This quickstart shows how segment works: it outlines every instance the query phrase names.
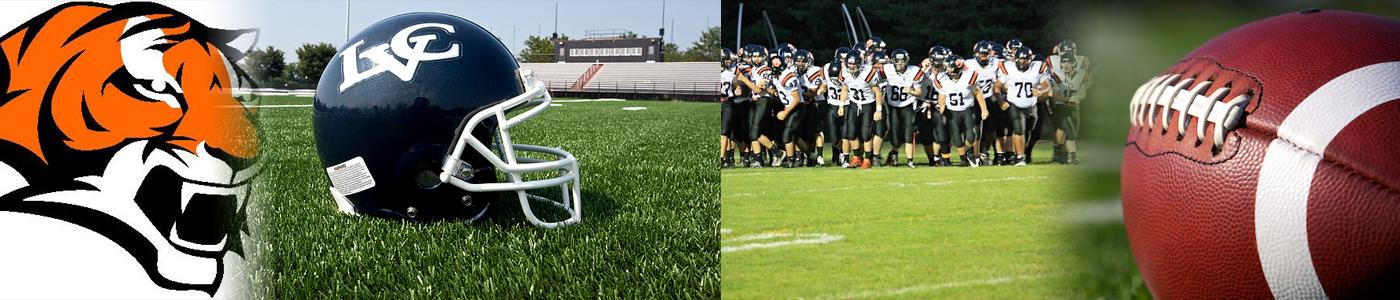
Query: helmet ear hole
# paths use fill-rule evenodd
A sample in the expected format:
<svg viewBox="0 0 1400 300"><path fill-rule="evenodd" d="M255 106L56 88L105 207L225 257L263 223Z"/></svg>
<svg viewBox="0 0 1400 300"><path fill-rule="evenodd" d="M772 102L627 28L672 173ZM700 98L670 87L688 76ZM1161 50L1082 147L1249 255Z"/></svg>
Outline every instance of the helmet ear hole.
<svg viewBox="0 0 1400 300"><path fill-rule="evenodd" d="M435 189L443 183L438 177L442 163L441 159L446 155L446 146L439 144L418 144L413 146L401 156L396 168L399 178L411 178L417 188L428 190Z"/></svg>

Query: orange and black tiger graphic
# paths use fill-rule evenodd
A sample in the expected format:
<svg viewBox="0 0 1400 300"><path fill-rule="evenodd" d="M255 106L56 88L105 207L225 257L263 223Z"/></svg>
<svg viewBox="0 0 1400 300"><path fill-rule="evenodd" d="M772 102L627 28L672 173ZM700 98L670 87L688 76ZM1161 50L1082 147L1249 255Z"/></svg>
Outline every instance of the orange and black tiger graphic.
<svg viewBox="0 0 1400 300"><path fill-rule="evenodd" d="M229 43L256 34L254 29L231 30L211 28L171 8L154 3L134 2L121 4L68 3L45 12L0 37L0 218L37 216L64 221L99 234L124 249L155 285L168 290L204 292L214 296L226 272L222 263L227 255L243 256L242 235L248 231L244 222L250 185L258 166L258 136L253 113L233 92L251 84L236 63L244 53ZM0 241L0 253L24 245Z"/></svg>

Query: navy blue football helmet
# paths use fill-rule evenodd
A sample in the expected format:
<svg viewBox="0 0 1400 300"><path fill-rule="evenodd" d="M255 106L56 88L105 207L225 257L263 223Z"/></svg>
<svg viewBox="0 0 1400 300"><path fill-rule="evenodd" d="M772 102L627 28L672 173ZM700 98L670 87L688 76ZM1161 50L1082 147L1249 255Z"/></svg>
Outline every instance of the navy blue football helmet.
<svg viewBox="0 0 1400 300"><path fill-rule="evenodd" d="M433 13L408 13L382 20L351 38L326 67L315 93L313 123L317 151L331 182L330 192L343 213L411 220L478 220L502 191L517 198L529 223L549 228L577 223L582 217L576 157L563 150L540 146L513 144L508 130L543 112L552 102L543 82L535 81L528 71L521 70L510 52L496 37L475 23L452 15ZM560 221L543 221L532 210L531 202L545 202L563 210L569 217ZM528 193L528 189L560 188L558 201ZM507 113L533 105L513 117ZM505 173L504 180L498 180L497 172ZM533 152L529 158L516 153Z"/></svg>

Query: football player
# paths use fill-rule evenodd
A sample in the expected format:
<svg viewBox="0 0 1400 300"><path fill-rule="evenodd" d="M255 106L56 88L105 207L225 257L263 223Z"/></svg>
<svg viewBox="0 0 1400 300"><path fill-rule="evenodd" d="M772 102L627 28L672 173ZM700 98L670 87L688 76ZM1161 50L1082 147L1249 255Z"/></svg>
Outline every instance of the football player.
<svg viewBox="0 0 1400 300"><path fill-rule="evenodd" d="M1054 88L1052 100L1052 117L1056 129L1055 138L1056 149L1054 161L1060 163L1079 164L1075 142L1079 128L1079 105L1085 97L1088 88L1092 82L1088 69L1088 58L1078 55L1076 44L1070 40L1065 40L1055 47L1056 54L1049 57L1047 62L1055 62L1051 67L1051 72Z"/></svg>
<svg viewBox="0 0 1400 300"><path fill-rule="evenodd" d="M884 107L888 107L890 92L890 88L884 66L889 64L887 55L882 52L874 52L871 56L871 60L867 62L869 68L879 74L875 77L879 82L876 88L880 90L883 98L876 98L876 101L881 103ZM881 160L880 154L885 139L888 135L889 125L889 118L883 118L880 120L876 120L873 125L872 136L871 140L872 144L873 157L875 161L871 162L875 167L881 166L882 161L886 166L891 163Z"/></svg>
<svg viewBox="0 0 1400 300"><path fill-rule="evenodd" d="M797 148L800 127L807 107L803 98L805 84L803 82L805 70L797 67L795 63L795 53L787 49L780 49L777 57L773 58L771 64L779 73L778 80L775 86L777 98L781 104L781 110L775 116L777 121L782 122L783 126L781 137L781 141L784 151L784 155L781 162L781 167L790 168L796 166L801 158Z"/></svg>
<svg viewBox="0 0 1400 300"><path fill-rule="evenodd" d="M749 134L749 117L755 100L754 95L755 91L745 84L741 78L747 79L747 75L752 73L757 66L752 63L752 54L746 51L755 50L749 44L737 51L738 60L735 66L735 79L733 84L737 95L731 101L732 114L730 123L731 131L730 139L734 142L732 146L739 152L741 161L735 166L749 166L756 155L751 150L750 144L755 140Z"/></svg>
<svg viewBox="0 0 1400 300"><path fill-rule="evenodd" d="M840 98L851 103L849 112L845 107L838 109L838 114L845 115L849 113L845 135L849 142L860 147L862 156L851 160L858 163L860 168L869 169L874 158L872 141L874 123L883 119L883 103L876 100L884 98L883 93L878 87L880 82L879 71L868 64L864 64L861 55L848 55L845 62L845 70L841 73L843 84Z"/></svg>
<svg viewBox="0 0 1400 300"><path fill-rule="evenodd" d="M920 64L926 74L921 84L924 89L919 103L917 114L919 118L917 140L923 146L930 166L950 166L951 162L943 146L949 144L946 116L939 109L938 100L940 93L936 87L936 80L943 74L945 60L952 55L950 50L940 45L932 47L929 51L929 56Z"/></svg>
<svg viewBox="0 0 1400 300"><path fill-rule="evenodd" d="M795 54L794 63L803 78L803 98L805 102L806 108L800 129L800 148L803 148L806 158L806 166L813 167L826 164L823 157L823 141L822 137L827 107L825 91L819 90L825 81L823 68L814 64L815 56L808 50L798 50Z"/></svg>
<svg viewBox="0 0 1400 300"><path fill-rule="evenodd" d="M844 106L840 97L841 85L840 79L843 59L850 52L850 48L840 47L835 52L833 60L822 67L822 79L817 92L825 97L825 107L822 131L818 138L818 153L823 142L830 142L832 151L832 163L846 167L850 167L847 158L850 145L846 143L846 139L841 135L845 120L844 116L838 115L838 108Z"/></svg>
<svg viewBox="0 0 1400 300"><path fill-rule="evenodd" d="M935 87L939 93L938 107L939 111L947 114L949 133L949 139L953 147L957 148L963 166L978 167L981 163L980 154L975 151L971 142L979 139L977 130L980 125L976 121L978 117L986 118L989 112L986 105L984 96L976 85L978 73L967 69L964 60L955 55L950 55L943 63L944 72L935 81Z"/></svg>
<svg viewBox="0 0 1400 300"><path fill-rule="evenodd" d="M750 140L750 167L762 167L767 160L763 157L764 149L770 149L775 145L765 131L767 117L771 111L769 107L774 95L769 88L773 71L765 62L768 56L767 49L761 46L751 44L745 47L745 55L751 66L748 71L735 78L748 89L753 99L752 103L749 107L748 126L749 131L747 136Z"/></svg>
<svg viewBox="0 0 1400 300"><path fill-rule="evenodd" d="M1011 107L1008 108L1012 130L1011 143L1015 156L1012 162L1018 166L1026 166L1026 137L1031 127L1037 120L1037 103L1044 98L1052 95L1049 85L1048 67L1040 61L1033 61L1035 55L1029 48L1022 46L1014 51L1014 60L1010 63L1003 61L999 69L1000 74L997 83L997 88L1005 95Z"/></svg>
<svg viewBox="0 0 1400 300"><path fill-rule="evenodd" d="M905 49L895 49L891 55L891 62L883 67L889 87L889 121L888 134L893 146L888 159L888 165L898 165L897 151L902 148L905 152L906 165L911 168L915 166L914 159L913 137L915 121L915 104L923 94L920 84L924 81L924 75L922 69L918 66L909 64L911 57Z"/></svg>
<svg viewBox="0 0 1400 300"><path fill-rule="evenodd" d="M721 131L720 135L721 151L721 167L734 167L733 153L734 149L734 140L730 138L733 134L733 126L734 104L732 103L741 91L735 85L736 70L738 57L733 51L727 48L722 48L721 55L720 89L721 115Z"/></svg>
<svg viewBox="0 0 1400 300"><path fill-rule="evenodd" d="M987 118L981 120L979 131L981 138L974 142L974 148L986 158L985 152L994 148L994 153L985 164L996 165L1006 160L1003 151L1009 151L1009 147L1005 146L1006 140L1010 134L1009 128L1006 124L1008 120L1005 102L1000 92L993 88L998 74L997 69L1001 60L995 53L996 44L990 41L983 40L976 43L973 48L974 56L964 61L970 71L977 73L977 87L984 96L988 98L989 105Z"/></svg>

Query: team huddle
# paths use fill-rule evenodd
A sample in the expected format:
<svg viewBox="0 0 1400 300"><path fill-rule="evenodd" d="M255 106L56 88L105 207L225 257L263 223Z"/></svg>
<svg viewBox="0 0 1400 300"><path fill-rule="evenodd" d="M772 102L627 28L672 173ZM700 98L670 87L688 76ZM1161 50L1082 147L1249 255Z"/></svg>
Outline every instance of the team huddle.
<svg viewBox="0 0 1400 300"><path fill-rule="evenodd" d="M1003 45L983 40L973 45L973 57L963 59L947 47L933 46L920 64L912 64L910 52L898 48L886 54L886 44L876 36L857 49L838 47L831 62L817 67L813 54L789 44L780 44L773 50L750 43L737 52L723 48L721 62L721 161L723 167L750 166L812 167L832 164L847 168L900 165L899 153L904 152L905 166L914 167L915 146L923 147L929 166L953 166L952 154L956 152L960 166L999 165L1024 165L1030 162L1030 153L1039 138L1042 124L1055 126L1055 163L1078 164L1075 143L1079 123L1078 108L1090 83L1088 59L1079 55L1074 41L1061 41L1044 60L1038 60L1032 50L1014 38ZM882 147L887 141L893 146L882 160ZM831 160L824 159L824 146L830 143ZM736 165L735 152L741 155Z"/></svg>

